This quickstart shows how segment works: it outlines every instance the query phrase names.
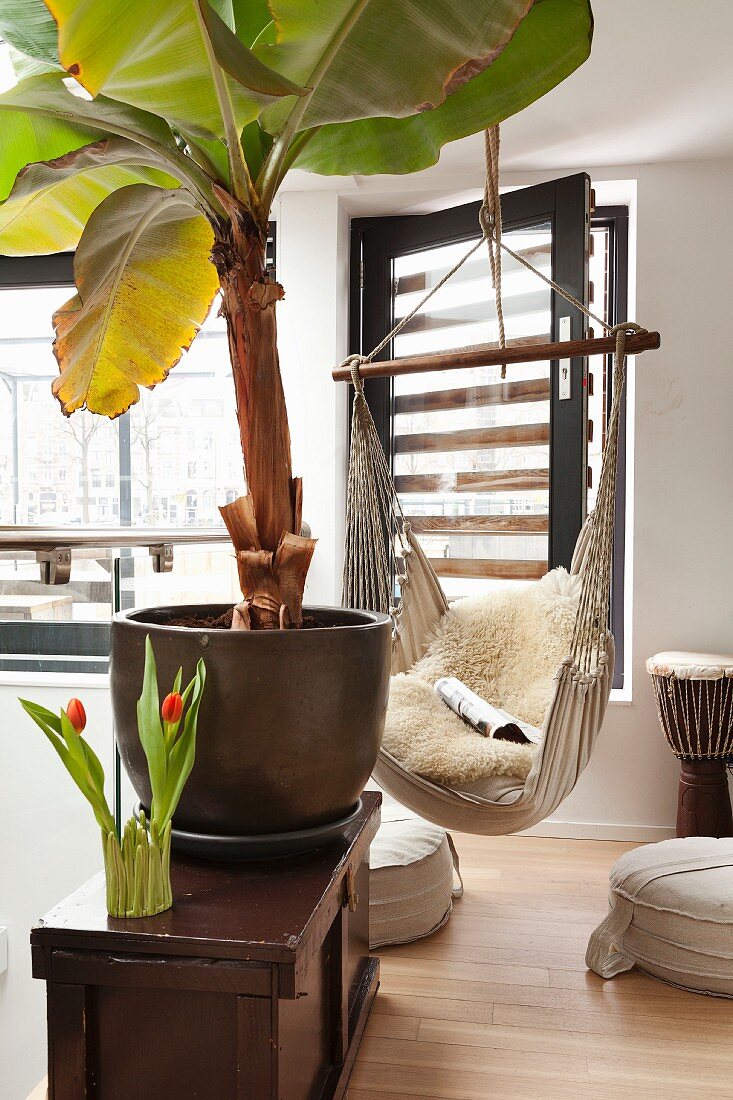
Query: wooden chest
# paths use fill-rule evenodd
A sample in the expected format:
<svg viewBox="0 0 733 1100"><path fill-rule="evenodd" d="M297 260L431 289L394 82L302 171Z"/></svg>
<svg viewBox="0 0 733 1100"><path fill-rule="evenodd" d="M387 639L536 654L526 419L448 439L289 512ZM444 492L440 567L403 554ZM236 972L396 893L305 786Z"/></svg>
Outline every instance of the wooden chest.
<svg viewBox="0 0 733 1100"><path fill-rule="evenodd" d="M366 792L362 812L341 839L303 857L254 865L212 863L175 856L172 869L174 907L158 917L127 921L106 916L103 875L97 876L51 911L31 932L34 975L48 983L49 1100L128 1100L132 1097L155 1097L159 1100L326 1100L343 1095L378 983L379 961L368 956L368 850L379 824L380 794Z"/></svg>

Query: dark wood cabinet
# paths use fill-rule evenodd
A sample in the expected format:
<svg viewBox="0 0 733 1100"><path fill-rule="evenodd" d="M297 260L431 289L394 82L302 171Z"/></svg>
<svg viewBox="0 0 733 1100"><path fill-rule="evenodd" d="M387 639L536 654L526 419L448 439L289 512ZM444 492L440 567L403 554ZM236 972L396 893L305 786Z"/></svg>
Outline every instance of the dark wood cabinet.
<svg viewBox="0 0 733 1100"><path fill-rule="evenodd" d="M322 849L297 858L252 865L213 863L174 856L172 871L174 908L155 918L117 920L106 915L103 875L98 875L41 920L31 933L34 975L48 983L49 1100L128 1100L134 1096L171 1100L332 1100L343 1095L378 983L379 965L368 953L368 849L379 825L379 794L364 793L362 812L341 839Z"/></svg>

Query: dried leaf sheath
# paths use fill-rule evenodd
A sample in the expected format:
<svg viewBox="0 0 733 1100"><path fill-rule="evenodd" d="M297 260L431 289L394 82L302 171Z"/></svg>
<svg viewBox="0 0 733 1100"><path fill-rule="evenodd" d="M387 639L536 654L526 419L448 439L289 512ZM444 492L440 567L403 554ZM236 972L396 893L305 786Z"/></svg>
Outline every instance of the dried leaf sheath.
<svg viewBox="0 0 733 1100"><path fill-rule="evenodd" d="M287 609L287 616L290 624L297 627L302 626L302 611L303 593L308 571L317 540L289 533L284 533L274 557L273 568L279 586L282 604Z"/></svg>
<svg viewBox="0 0 733 1100"><path fill-rule="evenodd" d="M275 553L261 549L257 544L257 531L250 497L242 497L220 510L237 551L236 556L239 580L244 599L235 609L232 629L272 629L302 626L303 592L308 571L317 540L284 532Z"/></svg>
<svg viewBox="0 0 733 1100"><path fill-rule="evenodd" d="M227 196L227 206L232 220L218 236L213 253L222 289L222 311L227 323L229 347L234 379L240 434L248 486L256 519L259 542L263 548L275 551L283 531L295 531L289 428L279 364L275 304L283 295L282 287L268 277L266 270L266 236L246 210Z"/></svg>

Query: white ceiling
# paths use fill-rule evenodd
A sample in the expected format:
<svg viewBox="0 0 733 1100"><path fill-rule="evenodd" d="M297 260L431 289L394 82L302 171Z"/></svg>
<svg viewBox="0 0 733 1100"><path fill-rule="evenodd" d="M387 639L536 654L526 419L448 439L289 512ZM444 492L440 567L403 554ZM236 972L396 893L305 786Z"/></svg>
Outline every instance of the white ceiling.
<svg viewBox="0 0 733 1100"><path fill-rule="evenodd" d="M733 156L733 4L728 0L594 0L595 30L591 57L573 75L537 103L504 124L502 136L503 165L511 170L630 164L695 159L717 159ZM481 144L470 140L447 147L443 158L455 168Z"/></svg>
<svg viewBox="0 0 733 1100"><path fill-rule="evenodd" d="M502 172L553 169L590 169L601 166L733 157L733 0L593 0L595 31L591 56L583 66L548 95L502 125ZM445 146L438 165L419 175L419 184L428 188L483 167L483 138L478 135ZM293 172L285 189L334 188L334 181L307 179L307 173ZM358 189L384 186L387 180L352 180Z"/></svg>

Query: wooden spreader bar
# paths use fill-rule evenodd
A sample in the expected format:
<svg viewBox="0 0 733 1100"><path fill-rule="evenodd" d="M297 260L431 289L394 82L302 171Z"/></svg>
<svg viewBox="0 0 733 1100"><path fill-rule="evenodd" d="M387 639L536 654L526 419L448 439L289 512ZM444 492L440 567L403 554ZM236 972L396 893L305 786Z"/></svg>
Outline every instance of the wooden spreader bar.
<svg viewBox="0 0 733 1100"><path fill-rule="evenodd" d="M361 364L359 372L362 378L387 377L450 369L511 364L606 354L615 351L615 336L553 342L537 342L532 338L509 342L508 346L501 348L495 343L476 345L433 353ZM660 332L645 332L626 336L626 351L630 355L660 348ZM350 381L351 375L349 367L340 366L331 371L334 381Z"/></svg>

